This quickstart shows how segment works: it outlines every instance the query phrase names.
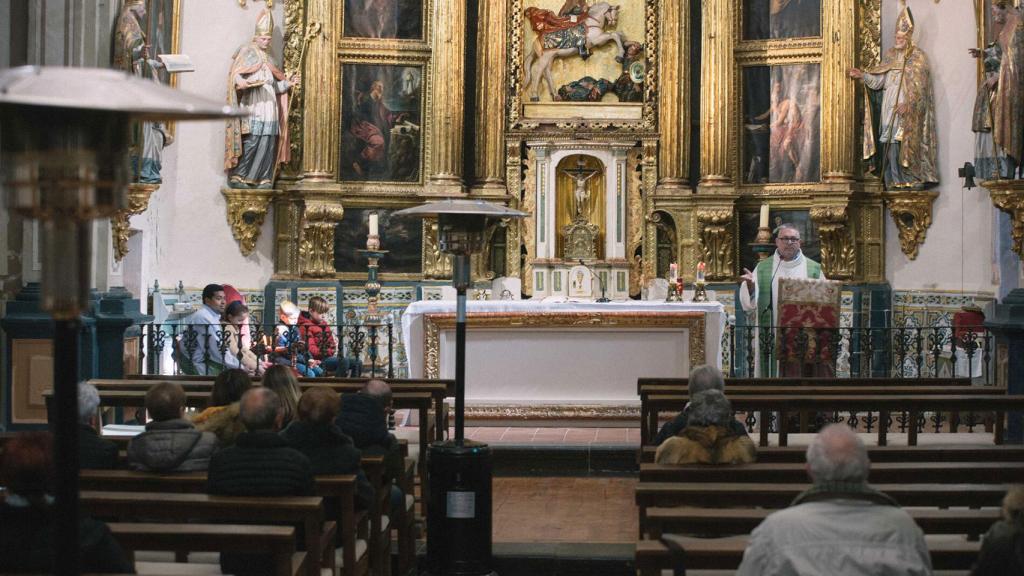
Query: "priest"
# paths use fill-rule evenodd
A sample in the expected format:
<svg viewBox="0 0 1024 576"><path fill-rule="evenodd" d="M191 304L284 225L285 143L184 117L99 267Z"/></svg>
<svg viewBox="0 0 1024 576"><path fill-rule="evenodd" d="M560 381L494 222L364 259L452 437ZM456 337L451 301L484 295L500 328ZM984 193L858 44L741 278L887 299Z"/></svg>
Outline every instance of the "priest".
<svg viewBox="0 0 1024 576"><path fill-rule="evenodd" d="M783 223L777 227L775 243L776 250L772 257L760 261L753 272L745 268L741 276L740 295L740 302L744 311L749 312L756 311L756 324L766 330L778 325L778 286L780 278L794 278L825 279L819 263L804 256L801 250L801 233L793 224ZM758 375L765 377L778 375L775 361L769 367L757 360L755 370ZM754 350L759 350L760 346L755 343Z"/></svg>

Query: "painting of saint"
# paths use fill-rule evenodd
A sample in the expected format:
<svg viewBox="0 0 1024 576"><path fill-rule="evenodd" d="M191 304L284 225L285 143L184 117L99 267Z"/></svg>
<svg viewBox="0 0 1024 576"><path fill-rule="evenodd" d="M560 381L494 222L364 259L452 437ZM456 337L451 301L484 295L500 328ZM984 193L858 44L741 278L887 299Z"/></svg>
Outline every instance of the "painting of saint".
<svg viewBox="0 0 1024 576"><path fill-rule="evenodd" d="M420 180L422 97L423 68L419 66L352 64L343 64L342 69L340 179L349 182L385 181L390 182L416 182Z"/></svg>
<svg viewBox="0 0 1024 576"><path fill-rule="evenodd" d="M805 37L817 37L821 35L821 0L743 0L743 19L744 39L749 40L796 38Z"/></svg>
<svg viewBox="0 0 1024 576"><path fill-rule="evenodd" d="M382 249L389 251L380 261L380 273L385 274L397 273L414 274L421 274L423 228L421 219L415 218L392 217L396 210L375 208L346 208L342 220L335 228L334 247L335 270L339 273L366 273L367 262L365 256L360 255L357 250L366 248L369 214L376 213L379 219L379 234Z"/></svg>
<svg viewBox="0 0 1024 576"><path fill-rule="evenodd" d="M344 36L355 38L370 38L416 40L423 38L423 0L345 0L343 17L344 21Z"/></svg>
<svg viewBox="0 0 1024 576"><path fill-rule="evenodd" d="M744 182L754 184L816 182L820 179L820 73L818 64L808 64L772 67L758 66L744 68L744 110L746 121L744 125Z"/></svg>

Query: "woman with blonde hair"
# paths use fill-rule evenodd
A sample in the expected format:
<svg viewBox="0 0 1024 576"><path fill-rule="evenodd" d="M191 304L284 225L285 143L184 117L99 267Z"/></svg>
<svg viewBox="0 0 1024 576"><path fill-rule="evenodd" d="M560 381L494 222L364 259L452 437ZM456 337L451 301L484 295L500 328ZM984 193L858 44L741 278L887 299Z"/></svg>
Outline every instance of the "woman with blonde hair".
<svg viewBox="0 0 1024 576"><path fill-rule="evenodd" d="M282 428L292 421L297 413L297 407L301 394L295 374L290 367L278 364L268 368L262 377L262 385L272 390L278 395L282 402L283 414Z"/></svg>

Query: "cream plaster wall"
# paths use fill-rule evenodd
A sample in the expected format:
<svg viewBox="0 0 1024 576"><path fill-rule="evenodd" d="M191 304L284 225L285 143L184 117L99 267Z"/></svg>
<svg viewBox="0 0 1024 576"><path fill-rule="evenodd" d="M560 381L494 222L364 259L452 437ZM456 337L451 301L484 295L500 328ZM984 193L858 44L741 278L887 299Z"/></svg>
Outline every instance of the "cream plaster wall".
<svg viewBox="0 0 1024 576"><path fill-rule="evenodd" d="M974 138L970 128L977 79L976 61L968 56L967 50L977 44L973 3L962 0L936 4L930 0L908 0L916 22L915 41L928 55L932 70L939 142L940 195L933 206L933 222L917 259L911 262L901 251L896 228L888 214L886 226L886 277L895 290L935 289L992 292L996 290L993 261L993 209L987 193L979 188L963 192L957 170L966 161L973 161ZM899 9L898 0L883 0L883 48L891 47L894 25Z"/></svg>
<svg viewBox="0 0 1024 576"><path fill-rule="evenodd" d="M229 283L240 288L261 289L269 280L273 271L272 248L272 213L267 217L255 250L248 258L242 256L227 224L225 201L220 191L223 184L224 122L185 122L177 124L174 144L166 149L163 161L164 182L152 199L148 211L132 219L132 226L143 233L142 275L141 284L150 288L157 279L162 287L176 286L179 280L187 287L200 287L210 282ZM197 71L179 75L179 87L183 90L217 99L225 99L227 76L234 51L252 36L257 15L266 6L262 0L249 0L244 8L234 1L182 0L181 52L190 56ZM273 54L280 65L282 39L283 1L274 5L275 26Z"/></svg>

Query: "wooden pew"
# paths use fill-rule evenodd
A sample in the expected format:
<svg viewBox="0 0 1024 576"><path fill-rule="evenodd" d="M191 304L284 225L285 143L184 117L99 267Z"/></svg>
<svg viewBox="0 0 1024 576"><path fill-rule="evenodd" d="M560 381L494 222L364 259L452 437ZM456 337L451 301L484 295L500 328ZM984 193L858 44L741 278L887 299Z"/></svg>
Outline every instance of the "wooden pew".
<svg viewBox="0 0 1024 576"><path fill-rule="evenodd" d="M1024 479L1024 462L887 462L871 464L870 475L871 482L894 484L902 483L967 484L1012 483ZM744 482L761 483L802 483L808 481L805 463L766 463L758 462L738 465L673 465L646 463L640 465L640 482L677 482L684 483L721 482L740 483Z"/></svg>
<svg viewBox="0 0 1024 576"><path fill-rule="evenodd" d="M765 378L757 377L726 377L724 381L727 395L733 386L828 386L832 385L845 386L882 386L891 385L928 387L943 386L961 386L968 387L972 385L971 379L962 377L954 378L941 377L937 378L873 378L853 377L849 378L799 377ZM639 377L637 383L638 395L642 395L644 388L648 386L670 386L675 388L679 391L687 391L689 378Z"/></svg>
<svg viewBox="0 0 1024 576"><path fill-rule="evenodd" d="M921 445L917 446L866 446L871 463L896 462L1024 462L1024 446L1008 445ZM756 460L760 463L805 463L806 446L769 446L758 448ZM641 462L653 463L657 446L643 446L641 450Z"/></svg>
<svg viewBox="0 0 1024 576"><path fill-rule="evenodd" d="M269 553L272 557L275 576L297 576L308 573L309 555L305 552L295 552L295 531L294 527L247 525L207 524L109 523L109 527L114 538L131 555L137 550L244 552L256 552Z"/></svg>
<svg viewBox="0 0 1024 576"><path fill-rule="evenodd" d="M656 540L667 533L700 535L702 537L738 535L748 534L762 522L773 510L748 508L719 509L693 507L671 508L648 508L642 537ZM912 509L906 510L926 534L951 534L966 535L973 538L985 533L1001 516L1000 510L993 508L984 510L966 509Z"/></svg>
<svg viewBox="0 0 1024 576"><path fill-rule="evenodd" d="M904 411L909 413L911 423L917 422L919 415L928 412L994 412L996 416L993 436L995 444L1003 444L1005 412L1024 410L1024 396L1012 396L1003 394L989 395L930 395L924 394L881 396L871 397L855 395L812 396L800 394L796 395L762 395L736 396L730 398L734 410L742 412L759 412L759 422L766 422L768 413L779 412L779 445L784 446L788 443L789 424L788 415L792 413L809 412L831 413L835 411L878 412L880 421L884 421L890 413ZM685 398L678 395L651 395L647 402L650 412L646 424L648 438L653 438L657 432L656 427L660 413L665 411L678 412L685 406ZM916 445L918 433L915 425L908 426L908 445ZM878 446L887 444L887 426L878 426ZM761 446L768 446L768 426L761 425L759 442Z"/></svg>
<svg viewBox="0 0 1024 576"><path fill-rule="evenodd" d="M739 566L748 541L748 537L732 537L712 539L673 537L685 549L687 569L728 569L735 570ZM946 539L936 539L925 536L934 568L941 570L960 570L969 569L977 557L980 547L980 542L954 541ZM636 568L640 576L661 576L661 570L672 568L672 558L666 546L659 541L651 540L642 540L637 542L635 558Z"/></svg>

